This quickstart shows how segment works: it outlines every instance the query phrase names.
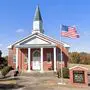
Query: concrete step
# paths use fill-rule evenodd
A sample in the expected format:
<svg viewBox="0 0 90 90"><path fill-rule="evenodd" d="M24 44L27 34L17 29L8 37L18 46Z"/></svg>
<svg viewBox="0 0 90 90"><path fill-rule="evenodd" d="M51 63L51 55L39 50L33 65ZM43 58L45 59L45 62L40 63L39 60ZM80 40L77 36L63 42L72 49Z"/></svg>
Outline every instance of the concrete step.
<svg viewBox="0 0 90 90"><path fill-rule="evenodd" d="M56 73L54 72L42 72L44 73L38 72L31 72L27 73L23 72L19 75L24 76L31 76L40 77L44 77L42 76L47 77L51 77L56 76Z"/></svg>

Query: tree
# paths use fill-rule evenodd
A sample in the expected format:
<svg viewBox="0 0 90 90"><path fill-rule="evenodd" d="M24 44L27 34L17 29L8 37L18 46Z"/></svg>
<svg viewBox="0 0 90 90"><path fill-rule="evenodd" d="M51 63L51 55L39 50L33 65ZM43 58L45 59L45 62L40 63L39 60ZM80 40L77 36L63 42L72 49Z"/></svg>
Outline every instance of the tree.
<svg viewBox="0 0 90 90"><path fill-rule="evenodd" d="M74 63L79 63L80 61L80 54L76 52L72 52L74 53L70 53L70 58L69 62Z"/></svg>
<svg viewBox="0 0 90 90"><path fill-rule="evenodd" d="M0 58L2 55L2 51L0 49Z"/></svg>
<svg viewBox="0 0 90 90"><path fill-rule="evenodd" d="M76 63L79 64L77 63L82 64L89 64L90 66L90 54L83 52L80 53L76 52L71 52L73 53L69 53L69 59L70 57L69 62L72 63Z"/></svg>
<svg viewBox="0 0 90 90"><path fill-rule="evenodd" d="M80 53L80 63L83 64L90 64L90 54L84 53L85 54Z"/></svg>
<svg viewBox="0 0 90 90"><path fill-rule="evenodd" d="M0 49L0 69L1 69L5 66L7 66L7 59L3 57L2 56L2 51Z"/></svg>

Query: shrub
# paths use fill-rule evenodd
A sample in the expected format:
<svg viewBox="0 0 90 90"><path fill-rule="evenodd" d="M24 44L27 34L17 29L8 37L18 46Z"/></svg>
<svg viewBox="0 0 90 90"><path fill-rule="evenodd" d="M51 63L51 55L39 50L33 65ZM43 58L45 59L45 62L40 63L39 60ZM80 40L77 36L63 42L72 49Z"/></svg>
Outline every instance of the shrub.
<svg viewBox="0 0 90 90"><path fill-rule="evenodd" d="M0 69L2 69L7 66L7 62L8 63L6 59L2 57L0 57Z"/></svg>
<svg viewBox="0 0 90 90"><path fill-rule="evenodd" d="M69 69L67 67L63 67L62 70L63 74L63 78L69 78ZM57 72L58 78L62 77L61 76L61 70L60 68Z"/></svg>
<svg viewBox="0 0 90 90"><path fill-rule="evenodd" d="M5 76L10 70L14 70L13 69L11 66L8 66L4 67L1 71L2 74L5 78Z"/></svg>

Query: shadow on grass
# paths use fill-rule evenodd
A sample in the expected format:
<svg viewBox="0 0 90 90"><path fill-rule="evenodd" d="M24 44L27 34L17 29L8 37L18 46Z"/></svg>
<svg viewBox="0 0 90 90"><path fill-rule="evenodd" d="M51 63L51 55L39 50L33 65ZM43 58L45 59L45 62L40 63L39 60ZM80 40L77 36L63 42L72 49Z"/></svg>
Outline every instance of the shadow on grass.
<svg viewBox="0 0 90 90"><path fill-rule="evenodd" d="M21 80L17 77L5 77L1 79L0 78L0 82L6 82L4 83L0 83L0 90L10 90L14 89L23 88L25 86L21 85L17 85L16 82L17 80ZM16 83L13 83L14 82Z"/></svg>
<svg viewBox="0 0 90 90"><path fill-rule="evenodd" d="M13 80L20 80L20 78L16 77L10 78L12 77L7 77L0 79L0 81L4 81Z"/></svg>
<svg viewBox="0 0 90 90"><path fill-rule="evenodd" d="M25 87L23 85L11 84L0 84L0 90L9 90L22 88Z"/></svg>

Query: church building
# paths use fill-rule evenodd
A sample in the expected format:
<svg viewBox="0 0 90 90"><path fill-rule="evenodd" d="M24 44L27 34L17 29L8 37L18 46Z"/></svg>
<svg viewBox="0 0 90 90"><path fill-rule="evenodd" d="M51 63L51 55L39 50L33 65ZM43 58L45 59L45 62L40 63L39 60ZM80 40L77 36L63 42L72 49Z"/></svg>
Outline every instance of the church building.
<svg viewBox="0 0 90 90"><path fill-rule="evenodd" d="M61 55L62 55L63 65L63 67L67 67L68 57L68 48L71 47L67 44L63 42L61 42L51 37L44 34L43 23L43 21L41 15L39 6L37 6L34 17L33 23L32 34L29 35L24 38L13 43L12 45L8 46L8 65L13 67L14 68L19 70L20 71L27 72L38 71L43 72L48 71L52 71L56 72L60 67L61 63ZM62 50L62 54L61 53Z"/></svg>

